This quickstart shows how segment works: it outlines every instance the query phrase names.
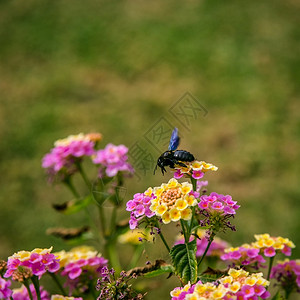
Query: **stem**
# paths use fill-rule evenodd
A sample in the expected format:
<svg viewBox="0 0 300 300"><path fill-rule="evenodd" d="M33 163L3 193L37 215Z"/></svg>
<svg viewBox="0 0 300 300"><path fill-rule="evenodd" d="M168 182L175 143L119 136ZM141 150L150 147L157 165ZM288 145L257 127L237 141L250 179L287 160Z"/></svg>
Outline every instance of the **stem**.
<svg viewBox="0 0 300 300"><path fill-rule="evenodd" d="M112 267L114 268L117 273L121 272L122 268L120 264L119 258L118 254L116 250L116 245L114 240L108 240L106 246L105 244L106 251L109 261L110 262Z"/></svg>
<svg viewBox="0 0 300 300"><path fill-rule="evenodd" d="M196 191L197 187L197 180L195 179L191 176L190 178L191 180L192 186L193 184L193 191Z"/></svg>
<svg viewBox="0 0 300 300"><path fill-rule="evenodd" d="M144 249L145 248L141 245L137 245L135 246L135 250L134 252L130 263L128 269L130 269L134 268L137 264L138 261L141 256L142 253Z"/></svg>
<svg viewBox="0 0 300 300"><path fill-rule="evenodd" d="M99 205L99 211L100 219L101 227L103 238L107 239L106 231L106 227L105 224L106 224L105 217L102 205Z"/></svg>
<svg viewBox="0 0 300 300"><path fill-rule="evenodd" d="M202 256L198 264L198 268L206 255L209 249L211 244L213 241L213 237L211 237L205 250L205 251Z"/></svg>
<svg viewBox="0 0 300 300"><path fill-rule="evenodd" d="M111 234L113 234L116 226L116 221L117 211L117 207L115 206L114 205L111 217L111 222L110 226L111 230Z"/></svg>
<svg viewBox="0 0 300 300"><path fill-rule="evenodd" d="M92 193L92 185L90 181L84 171L80 162L79 162L75 165L77 165L79 172L81 175L88 188L91 193Z"/></svg>
<svg viewBox="0 0 300 300"><path fill-rule="evenodd" d="M159 235L161 239L168 251L169 254L170 250L170 249L161 231L160 231Z"/></svg>
<svg viewBox="0 0 300 300"><path fill-rule="evenodd" d="M28 292L28 294L30 298L30 300L33 300L33 296L30 289L29 284L27 279L25 279L23 283L26 288Z"/></svg>
<svg viewBox="0 0 300 300"><path fill-rule="evenodd" d="M270 259L268 271L267 279L269 282L272 267L274 259L274 255L273 257L270 257Z"/></svg>
<svg viewBox="0 0 300 300"><path fill-rule="evenodd" d="M185 241L185 243L188 243L189 242L189 238L187 236L185 229L185 225L183 220L181 219L180 221L184 237Z"/></svg>
<svg viewBox="0 0 300 300"><path fill-rule="evenodd" d="M75 198L79 199L80 197L79 193L77 191L71 181L71 178L67 178L64 182L71 192L75 197Z"/></svg>
<svg viewBox="0 0 300 300"><path fill-rule="evenodd" d="M61 292L63 296L66 296L67 294L60 282L56 275L54 274L56 273L51 273L49 272L50 275L58 287Z"/></svg>
<svg viewBox="0 0 300 300"><path fill-rule="evenodd" d="M31 277L31 279L35 289L37 297L38 300L41 300L40 291L39 279L38 277L34 275L35 276Z"/></svg>
<svg viewBox="0 0 300 300"><path fill-rule="evenodd" d="M96 300L97 298L95 291L95 287L93 281L91 281L89 285L89 288L93 298Z"/></svg>

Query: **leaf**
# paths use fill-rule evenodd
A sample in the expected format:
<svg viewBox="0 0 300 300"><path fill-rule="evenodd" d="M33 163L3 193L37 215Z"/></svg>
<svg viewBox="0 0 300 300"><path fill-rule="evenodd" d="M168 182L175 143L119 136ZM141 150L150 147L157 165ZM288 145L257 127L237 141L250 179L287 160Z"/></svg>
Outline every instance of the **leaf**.
<svg viewBox="0 0 300 300"><path fill-rule="evenodd" d="M196 240L194 240L186 244L180 244L176 245L171 249L170 253L175 270L176 274L180 276L181 279L184 284L189 283L187 282L195 283L197 279L197 271L196 248Z"/></svg>
<svg viewBox="0 0 300 300"><path fill-rule="evenodd" d="M201 280L202 283L211 282L215 281L223 276L227 274L227 272L225 271L219 270L215 270L209 267L199 276L198 275L198 280Z"/></svg>
<svg viewBox="0 0 300 300"><path fill-rule="evenodd" d="M127 271L127 276L129 276L133 274L135 274L138 276L143 276L149 278L158 276L165 273L173 273L174 271L174 269L172 265L168 264L163 260L156 260L154 264L150 264L144 267L137 267Z"/></svg>
<svg viewBox="0 0 300 300"><path fill-rule="evenodd" d="M83 209L89 205L93 200L92 196L90 195L82 199L68 201L62 204L52 204L53 208L67 215L73 214Z"/></svg>
<svg viewBox="0 0 300 300"><path fill-rule="evenodd" d="M286 298L280 294L279 290L271 300L286 300Z"/></svg>

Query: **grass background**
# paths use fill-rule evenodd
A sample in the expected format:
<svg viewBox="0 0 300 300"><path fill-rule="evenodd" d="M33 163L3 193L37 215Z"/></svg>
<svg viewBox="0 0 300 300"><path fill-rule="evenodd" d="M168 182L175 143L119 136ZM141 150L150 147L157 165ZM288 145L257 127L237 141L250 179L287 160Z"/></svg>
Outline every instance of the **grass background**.
<svg viewBox="0 0 300 300"><path fill-rule="evenodd" d="M0 255L5 258L15 251L53 245L57 251L64 247L63 243L45 234L47 228L52 226L80 226L86 221L84 215L65 217L51 210L51 203L66 201L71 197L62 186L49 186L40 165L42 156L49 150L56 139L81 132L100 131L104 136L104 143L132 145L162 116L167 116L169 108L187 91L193 94L208 111L207 117L192 122L190 132L178 125L182 138L182 148L191 151L196 157L212 162L219 167L219 171L207 176L210 191L231 194L242 206L234 221L238 229L236 233L229 232L225 237L234 245L253 241L253 233L266 233L288 237L300 246L299 200L300 196L299 173L299 139L300 135L299 82L299 4L296 0L252 1L152 1L85 1L51 0L5 1L0 2L0 173L1 190L0 195L0 230L1 234ZM133 179L126 182L126 201L135 193L159 184L168 178L150 175L138 182ZM169 291L176 283L170 281L164 286L156 282L156 290L148 295L150 300L158 295L167 299ZM145 259L166 255L162 247L146 248ZM168 228L168 241L172 241L175 232ZM293 258L299 257L300 251L297 247L293 253Z"/></svg>

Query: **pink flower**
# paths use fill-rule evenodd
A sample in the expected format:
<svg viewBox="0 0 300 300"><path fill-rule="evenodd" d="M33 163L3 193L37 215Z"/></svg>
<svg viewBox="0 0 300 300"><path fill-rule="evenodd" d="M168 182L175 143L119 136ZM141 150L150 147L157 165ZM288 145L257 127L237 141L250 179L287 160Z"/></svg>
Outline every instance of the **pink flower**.
<svg viewBox="0 0 300 300"><path fill-rule="evenodd" d="M116 176L118 172L125 172L131 175L134 171L133 167L127 162L128 158L127 156L128 148L123 145L116 146L112 144L108 144L105 148L96 152L96 155L93 161L95 164L100 165L100 170L98 174L99 177L103 177L104 169L106 176L111 177Z"/></svg>
<svg viewBox="0 0 300 300"><path fill-rule="evenodd" d="M7 281L0 277L0 299L6 299L10 298L12 294L12 290L9 288L11 284L11 281L7 280Z"/></svg>
<svg viewBox="0 0 300 300"><path fill-rule="evenodd" d="M21 289L13 290L13 292L12 296L13 300L30 300L27 289L25 287L23 285ZM42 286L40 286L40 292L41 300L50 300L50 297L47 291L46 292ZM33 284L29 284L31 285L29 287L33 297L33 300L37 300L37 297L35 289Z"/></svg>
<svg viewBox="0 0 300 300"><path fill-rule="evenodd" d="M179 179L183 177L184 175L185 174L181 172L181 169L177 169L174 173L174 177L175 179Z"/></svg>
<svg viewBox="0 0 300 300"><path fill-rule="evenodd" d="M269 248L265 248L264 251L264 255L268 257L272 257L276 255L276 252L274 248L272 247L267 247Z"/></svg>
<svg viewBox="0 0 300 300"><path fill-rule="evenodd" d="M200 179L204 176L204 172L203 172L199 170L193 170L192 175L193 178L196 179Z"/></svg>

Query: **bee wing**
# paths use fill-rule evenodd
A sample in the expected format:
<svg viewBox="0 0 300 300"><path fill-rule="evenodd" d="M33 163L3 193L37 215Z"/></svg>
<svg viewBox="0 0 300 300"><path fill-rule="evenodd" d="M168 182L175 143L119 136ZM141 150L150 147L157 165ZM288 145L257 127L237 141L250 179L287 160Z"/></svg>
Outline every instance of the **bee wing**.
<svg viewBox="0 0 300 300"><path fill-rule="evenodd" d="M180 137L178 135L178 129L176 128L175 127L172 133L170 141L168 150L172 150L173 151L177 149L179 145L180 139Z"/></svg>

